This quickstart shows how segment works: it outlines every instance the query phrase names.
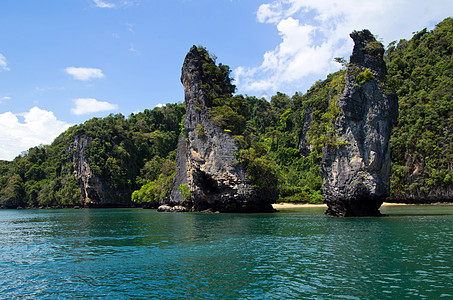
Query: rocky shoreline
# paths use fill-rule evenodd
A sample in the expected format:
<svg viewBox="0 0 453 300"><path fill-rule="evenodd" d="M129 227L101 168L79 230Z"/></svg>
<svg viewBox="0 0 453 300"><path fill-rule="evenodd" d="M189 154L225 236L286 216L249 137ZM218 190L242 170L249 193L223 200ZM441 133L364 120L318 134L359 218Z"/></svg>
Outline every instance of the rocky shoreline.
<svg viewBox="0 0 453 300"><path fill-rule="evenodd" d="M11 207L3 206L5 205L0 206L0 209L19 209L17 210L26 209L44 209L42 210L49 209L92 209L113 208L141 208L141 206L133 205L135 204L131 204L129 205L114 205L92 206L88 206L78 205L72 206L68 205L64 205L42 206L23 206Z"/></svg>
<svg viewBox="0 0 453 300"><path fill-rule="evenodd" d="M277 210L281 209L298 208L302 208L319 207L326 208L328 204L316 204L294 203L276 203L274 204L273 205L274 209L278 209ZM406 206L410 205L419 206L427 206L448 205L453 205L453 201L449 202L445 202L425 203L412 203L390 202L385 202L380 206L382 207L395 206Z"/></svg>
<svg viewBox="0 0 453 300"><path fill-rule="evenodd" d="M55 209L98 209L113 208L111 209L120 208L132 208L155 209L160 211L175 212L186 212L191 211L186 208L182 206L173 206L163 205L159 207L150 207L145 205L139 206L131 204L132 205L126 205L92 206L69 206L65 205L47 206L36 206L24 207L20 206L16 207L12 207L0 206L0 209L33 210L32 209L38 210ZM431 202L384 202L380 207L393 206L406 206L410 205L417 206L428 206L449 205L453 205L453 198L451 201ZM272 205L273 209L277 211L281 209L300 208L314 208L318 207L327 208L327 204L323 203L316 204L306 203L273 203ZM216 213L218 211L206 210L204 211L200 211L200 213Z"/></svg>

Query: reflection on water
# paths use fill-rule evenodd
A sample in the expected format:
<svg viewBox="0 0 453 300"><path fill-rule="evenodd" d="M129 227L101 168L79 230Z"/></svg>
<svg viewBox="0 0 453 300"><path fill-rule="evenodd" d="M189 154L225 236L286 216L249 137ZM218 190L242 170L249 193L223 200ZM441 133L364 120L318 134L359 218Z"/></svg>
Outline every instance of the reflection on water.
<svg viewBox="0 0 453 300"><path fill-rule="evenodd" d="M303 208L275 214L225 214L159 213L149 210L132 209L88 210L40 210L0 211L0 294L6 298L22 297L29 298L158 298L162 299L189 298L233 298L248 299L317 298L325 299L340 298L354 299L375 298L430 298L453 297L450 286L453 279L453 207L404 206L400 207L385 207L380 210L390 216L381 218L354 218L340 219L323 216L323 208Z"/></svg>

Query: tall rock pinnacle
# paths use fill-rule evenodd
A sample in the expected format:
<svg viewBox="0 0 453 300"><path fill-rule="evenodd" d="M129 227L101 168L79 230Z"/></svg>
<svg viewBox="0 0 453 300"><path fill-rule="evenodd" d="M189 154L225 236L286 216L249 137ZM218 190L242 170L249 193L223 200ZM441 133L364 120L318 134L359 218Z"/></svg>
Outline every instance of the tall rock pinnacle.
<svg viewBox="0 0 453 300"><path fill-rule="evenodd" d="M321 165L321 174L323 181L323 190L324 200L328 206L326 214L336 216L365 216L380 215L379 208L384 200L389 195L390 179L390 155L389 140L392 127L397 118L398 112L397 96L387 85L385 80L386 68L383 58L384 51L383 47L368 30L355 31L350 35L355 44L346 73L346 85L343 93L338 102L340 112L334 124L338 140L342 142L337 145L324 146Z"/></svg>
<svg viewBox="0 0 453 300"><path fill-rule="evenodd" d="M252 183L236 156L240 149L238 144L230 132L224 130L212 122L209 117L213 99L231 96L235 88L230 81L225 66L217 66L205 48L192 46L183 63L181 80L184 87L185 95L186 115L184 121L184 133L179 139L176 162L177 168L174 184L170 199L165 204L172 206L181 206L194 211L200 211L207 210L225 212L261 212L272 211L271 201L258 196Z"/></svg>

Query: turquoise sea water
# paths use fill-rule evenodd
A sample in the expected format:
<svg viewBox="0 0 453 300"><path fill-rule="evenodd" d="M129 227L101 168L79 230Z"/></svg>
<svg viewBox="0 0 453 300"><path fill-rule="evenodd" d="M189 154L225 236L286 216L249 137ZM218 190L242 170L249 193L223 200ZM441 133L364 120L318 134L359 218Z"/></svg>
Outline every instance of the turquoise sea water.
<svg viewBox="0 0 453 300"><path fill-rule="evenodd" d="M59 299L95 298L118 299L302 299L394 299L453 298L453 206L405 206L381 208L389 217L337 219L323 216L323 208L303 208L272 214L224 214L160 213L150 210L133 209L65 210L0 210L0 298Z"/></svg>

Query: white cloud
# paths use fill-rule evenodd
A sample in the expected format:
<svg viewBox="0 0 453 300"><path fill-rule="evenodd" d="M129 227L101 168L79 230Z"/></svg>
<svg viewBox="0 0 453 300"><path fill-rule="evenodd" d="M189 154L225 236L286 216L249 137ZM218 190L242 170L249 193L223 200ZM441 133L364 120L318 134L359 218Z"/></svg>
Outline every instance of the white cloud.
<svg viewBox="0 0 453 300"><path fill-rule="evenodd" d="M304 92L317 79L322 79L329 73L338 69L339 65L333 61L334 57L349 57L352 51L353 43L348 34L355 30L369 29L373 34L380 36L386 43L403 38L410 38L413 32L433 25L448 16L445 7L452 7L450 0L438 0L435 5L426 1L416 0L376 0L372 1L354 0L278 0L263 4L257 9L257 22L275 24L282 41L272 50L267 51L263 56L263 60L260 66L242 66L235 69L234 73L239 92L246 92L275 94L276 91L291 93L298 91Z"/></svg>
<svg viewBox="0 0 453 300"><path fill-rule="evenodd" d="M96 7L103 8L114 8L116 5L112 3L108 3L101 0L93 0L93 1L96 6Z"/></svg>
<svg viewBox="0 0 453 300"><path fill-rule="evenodd" d="M278 22L281 18L282 8L282 3L280 2L273 2L275 3L263 4L259 7L259 8L257 12L257 18L259 22L264 23L274 23Z"/></svg>
<svg viewBox="0 0 453 300"><path fill-rule="evenodd" d="M0 99L0 103L2 103L11 99L10 97L6 96L5 97L1 97Z"/></svg>
<svg viewBox="0 0 453 300"><path fill-rule="evenodd" d="M75 107L71 109L71 112L76 115L80 115L89 114L102 111L107 111L116 110L118 107L118 105L103 101L99 101L93 98L79 98L74 100L75 106Z"/></svg>
<svg viewBox="0 0 453 300"><path fill-rule="evenodd" d="M0 69L2 69L6 71L9 71L10 70L7 65L7 61L5 57L6 56L3 56L0 52Z"/></svg>
<svg viewBox="0 0 453 300"><path fill-rule="evenodd" d="M155 106L156 107L160 108L166 106L166 104L162 104L160 103Z"/></svg>
<svg viewBox="0 0 453 300"><path fill-rule="evenodd" d="M130 46L128 50L131 52L136 53L138 52L137 49L136 49L134 44L130 44Z"/></svg>
<svg viewBox="0 0 453 300"><path fill-rule="evenodd" d="M11 112L7 112L0 114L0 159L5 160L11 160L22 152L32 147L42 144L49 144L61 133L71 126L70 124L56 119L55 115L49 111L43 110L37 107L32 107L29 112L18 114L14 114ZM24 122L20 122L18 116L24 117Z"/></svg>
<svg viewBox="0 0 453 300"><path fill-rule="evenodd" d="M93 0L95 6L101 8L126 8L134 5L138 5L138 2L136 1L125 0L119 1L117 0L112 2L112 0L108 2L101 0Z"/></svg>
<svg viewBox="0 0 453 300"><path fill-rule="evenodd" d="M135 26L134 24L126 23L126 28L127 26L128 31L135 35L134 26Z"/></svg>
<svg viewBox="0 0 453 300"><path fill-rule="evenodd" d="M66 73L72 76L77 80L86 81L97 78L101 78L105 77L101 69L95 68L72 67L71 67L69 67L65 69Z"/></svg>

